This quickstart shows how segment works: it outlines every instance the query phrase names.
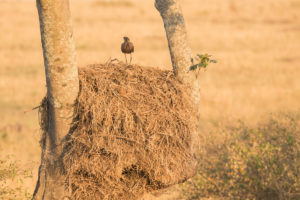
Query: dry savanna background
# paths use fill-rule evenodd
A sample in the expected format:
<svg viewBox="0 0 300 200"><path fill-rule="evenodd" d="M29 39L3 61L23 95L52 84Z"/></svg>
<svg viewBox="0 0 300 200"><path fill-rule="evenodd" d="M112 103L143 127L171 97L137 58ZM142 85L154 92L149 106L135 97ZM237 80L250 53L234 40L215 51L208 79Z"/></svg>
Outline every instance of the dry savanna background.
<svg viewBox="0 0 300 200"><path fill-rule="evenodd" d="M206 70L202 70L199 78L201 82L201 110L200 127L199 172L189 182L161 192L161 197L156 194L149 195L144 199L200 199L204 198L227 199L300 199L299 167L300 75L300 0L253 0L249 1L231 0L186 0L181 1L188 32L188 38L194 54L207 53L217 60L217 64L210 64ZM33 0L0 0L0 199L30 199L36 182L41 153L39 142L41 134L37 109L31 110L39 105L46 92L46 87L37 10ZM124 61L124 56L120 50L120 45L125 35L131 38L135 45L135 52L133 56L133 63L165 69L171 69L171 63L163 24L159 14L154 7L154 0L70 0L78 64L82 66L94 63L103 63L112 57Z"/></svg>

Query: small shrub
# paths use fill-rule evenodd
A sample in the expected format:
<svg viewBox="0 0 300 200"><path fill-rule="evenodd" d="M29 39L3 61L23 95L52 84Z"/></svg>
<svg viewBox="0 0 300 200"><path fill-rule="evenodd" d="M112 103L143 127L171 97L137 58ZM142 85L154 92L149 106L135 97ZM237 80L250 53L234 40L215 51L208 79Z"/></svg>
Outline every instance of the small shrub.
<svg viewBox="0 0 300 200"><path fill-rule="evenodd" d="M198 199L201 197L207 197L216 196L224 198L233 199L300 199L300 179L299 175L300 169L300 121L299 116L285 116L281 115L275 119L273 118L266 123L254 128L250 128L242 124L238 127L225 130L225 136L223 142L216 142L215 138L208 143L203 147L206 151L200 152L199 169L197 175L192 179L182 186L182 194L185 199Z"/></svg>
<svg viewBox="0 0 300 200"><path fill-rule="evenodd" d="M197 58L196 56L195 62L196 64L192 64L194 65L190 66L189 70L192 71L196 70L196 69L200 70L202 68L206 69L209 63L217 63L217 61L210 58L211 56L206 53L204 54L197 54ZM194 59L192 59L193 63L194 63Z"/></svg>

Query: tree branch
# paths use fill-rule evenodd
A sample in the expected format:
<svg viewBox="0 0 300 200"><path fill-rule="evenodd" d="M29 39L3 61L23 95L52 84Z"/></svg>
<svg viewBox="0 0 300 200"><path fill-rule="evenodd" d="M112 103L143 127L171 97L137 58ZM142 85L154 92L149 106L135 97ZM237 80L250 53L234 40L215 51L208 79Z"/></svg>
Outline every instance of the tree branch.
<svg viewBox="0 0 300 200"><path fill-rule="evenodd" d="M155 0L155 8L159 11L163 21L166 33L172 64L174 73L181 79L185 79L190 66L192 65L192 56L191 49L187 41L187 36L185 24L180 4L178 0Z"/></svg>

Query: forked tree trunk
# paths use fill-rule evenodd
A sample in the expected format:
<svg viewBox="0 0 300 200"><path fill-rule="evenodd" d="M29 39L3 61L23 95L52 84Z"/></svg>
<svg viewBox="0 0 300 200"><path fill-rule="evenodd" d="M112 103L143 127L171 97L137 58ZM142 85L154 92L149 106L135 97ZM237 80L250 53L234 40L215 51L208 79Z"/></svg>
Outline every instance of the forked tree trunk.
<svg viewBox="0 0 300 200"><path fill-rule="evenodd" d="M196 105L196 111L197 117L199 114L200 89L197 71L189 71L190 66L193 64L192 55L191 49L188 43L187 36L186 28L180 4L180 0L155 0L155 6L160 13L161 17L162 17L166 33L172 64L174 72L180 80L192 86L192 92L191 97Z"/></svg>
<svg viewBox="0 0 300 200"><path fill-rule="evenodd" d="M62 151L62 142L69 131L74 109L74 104L78 95L79 87L78 72L75 54L75 48L73 39L72 26L70 17L69 0L36 0L39 17L42 43L45 69L47 86L48 109L48 129L45 140L39 171L39 177L34 194L33 199L42 200L50 200L62 199L68 196L68 192L65 188L63 172L64 171L59 157Z"/></svg>
<svg viewBox="0 0 300 200"><path fill-rule="evenodd" d="M48 130L42 155L42 162L39 171L39 177L34 194L33 199L42 200L46 200L67 199L70 195L64 184L64 170L59 157L62 151L61 143L69 131L75 104L79 89L78 72L75 56L75 53L68 0L37 0L37 6L39 14L46 77L47 85L47 95L49 103ZM178 0L156 0L155 4L163 19L167 36L174 73L184 82L191 84L193 87L193 92L192 97L197 104L199 101L199 85L195 74L187 72L192 64L192 57L190 48L187 42L187 36L183 17Z"/></svg>

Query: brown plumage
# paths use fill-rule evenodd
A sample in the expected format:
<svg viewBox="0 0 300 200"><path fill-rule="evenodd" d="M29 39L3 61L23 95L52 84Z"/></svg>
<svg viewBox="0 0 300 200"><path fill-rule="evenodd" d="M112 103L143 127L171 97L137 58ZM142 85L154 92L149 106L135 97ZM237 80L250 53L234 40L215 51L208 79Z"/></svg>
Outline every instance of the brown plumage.
<svg viewBox="0 0 300 200"><path fill-rule="evenodd" d="M124 38L123 36L124 41L121 46L121 51L124 53L126 61L127 64L127 59L126 54L130 54L130 62L131 64L132 56L131 52L132 54L134 51L134 46L132 42L131 43L129 38L125 36Z"/></svg>

